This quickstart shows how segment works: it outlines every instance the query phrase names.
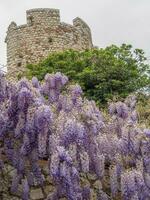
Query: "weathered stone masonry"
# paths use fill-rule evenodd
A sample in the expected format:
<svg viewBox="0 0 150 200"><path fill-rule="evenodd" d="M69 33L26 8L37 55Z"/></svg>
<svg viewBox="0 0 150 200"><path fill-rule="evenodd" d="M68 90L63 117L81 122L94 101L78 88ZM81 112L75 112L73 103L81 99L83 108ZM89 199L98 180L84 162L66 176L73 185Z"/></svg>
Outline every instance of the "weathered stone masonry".
<svg viewBox="0 0 150 200"><path fill-rule="evenodd" d="M16 77L18 73L23 72L24 68L27 63L35 63L39 62L42 58L46 57L51 52L58 51L62 51L68 49L82 50L89 49L93 47L90 28L88 26L83 20L79 18L75 18L73 21L73 25L67 24L60 21L60 17L59 10L55 9L31 9L26 12L27 20L27 24L19 26L14 22L9 25L6 38L7 50L7 59L8 73L12 76Z"/></svg>

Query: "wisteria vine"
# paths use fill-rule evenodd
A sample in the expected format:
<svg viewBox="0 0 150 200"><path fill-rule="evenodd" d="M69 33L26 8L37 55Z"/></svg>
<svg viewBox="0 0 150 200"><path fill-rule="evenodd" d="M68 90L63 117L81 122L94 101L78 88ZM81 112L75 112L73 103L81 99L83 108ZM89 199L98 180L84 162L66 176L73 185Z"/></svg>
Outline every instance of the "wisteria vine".
<svg viewBox="0 0 150 200"><path fill-rule="evenodd" d="M8 162L17 170L12 181L11 192L15 194L18 189L18 185L21 183L23 187L22 194L22 199L26 200L30 199L30 188L33 184L33 177L42 188L44 187L44 180L39 163L40 158L48 161L49 174L55 184L55 192L49 194L45 199L50 200L56 200L63 197L69 200L91 200L91 184L83 185L81 182L81 176L88 177L89 174L96 177L100 184L99 188L95 191L97 200L119 199L128 200L143 200L150 199L150 129L143 129L138 126L138 115L135 109L136 101L136 96L129 96L124 102L111 103L109 106L110 119L106 120L96 105L94 101L89 101L82 96L82 88L78 85L70 85L66 76L60 73L54 74L47 74L43 83L39 82L35 76L30 82L25 78L14 84L7 82L3 74L0 74L0 142L1 146L0 151L0 170L3 170L5 163L1 157L6 156Z"/></svg>

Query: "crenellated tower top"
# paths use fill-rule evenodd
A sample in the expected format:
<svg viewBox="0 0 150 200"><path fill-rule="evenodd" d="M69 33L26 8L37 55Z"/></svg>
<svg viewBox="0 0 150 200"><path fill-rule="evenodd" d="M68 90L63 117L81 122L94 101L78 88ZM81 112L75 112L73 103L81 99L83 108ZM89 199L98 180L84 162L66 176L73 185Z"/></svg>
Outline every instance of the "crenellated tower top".
<svg viewBox="0 0 150 200"><path fill-rule="evenodd" d="M6 39L5 41L7 45L7 57L8 75L16 77L20 72L24 71L26 64L31 63L37 63L45 57L52 52L61 51L69 49L82 50L89 49L93 48L91 33L91 31L89 27L83 20L78 17L74 19L72 25L60 21L60 13L58 9L42 8L38 8L36 9L31 9L26 11L27 23L23 25L17 26L16 22L11 22L8 28Z"/></svg>

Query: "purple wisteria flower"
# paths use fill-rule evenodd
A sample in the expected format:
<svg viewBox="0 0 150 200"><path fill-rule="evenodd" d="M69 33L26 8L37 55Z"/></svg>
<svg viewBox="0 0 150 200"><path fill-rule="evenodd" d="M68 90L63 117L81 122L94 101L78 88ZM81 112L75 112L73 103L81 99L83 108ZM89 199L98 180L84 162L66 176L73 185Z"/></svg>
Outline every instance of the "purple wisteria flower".
<svg viewBox="0 0 150 200"><path fill-rule="evenodd" d="M41 87L40 86L38 79L35 77L32 78L32 83L33 87L37 88Z"/></svg>
<svg viewBox="0 0 150 200"><path fill-rule="evenodd" d="M50 107L46 105L43 105L41 106L36 110L34 118L34 125L38 132L40 133L40 131L43 132L47 130L49 125L52 121L52 113Z"/></svg>
<svg viewBox="0 0 150 200"><path fill-rule="evenodd" d="M25 87L23 87L20 91L18 95L18 107L21 111L25 111L26 112L29 106L33 101L33 98L31 93L30 90Z"/></svg>
<svg viewBox="0 0 150 200"><path fill-rule="evenodd" d="M28 182L27 180L24 180L23 186L23 190L22 199L25 200L29 200L29 190L30 192Z"/></svg>
<svg viewBox="0 0 150 200"><path fill-rule="evenodd" d="M138 125L138 115L135 109L136 101L136 97L129 97L123 102L112 103L109 107L110 117L104 117L94 101L90 101L82 97L82 88L78 85L73 86L68 84L68 78L59 72L55 74L47 74L44 81L40 83L37 78L33 77L31 82L24 78L17 83L8 83L4 76L0 75L0 175L0 179L7 165L11 165L15 170L15 174L12 181L11 191L14 195L18 194L18 189L22 188L22 199L26 200L30 199L30 190L35 184L44 191L48 178L52 179L54 187L54 191L48 194L44 192L44 199L50 200L56 200L64 198L68 200L88 200L92 199L103 200L117 199L130 200L146 200L150 199L150 132L149 127L145 128ZM48 167L48 172L51 177L44 177L45 169L42 169L44 162L44 167Z"/></svg>
<svg viewBox="0 0 150 200"><path fill-rule="evenodd" d="M144 134L148 137L150 137L150 129L144 129Z"/></svg>

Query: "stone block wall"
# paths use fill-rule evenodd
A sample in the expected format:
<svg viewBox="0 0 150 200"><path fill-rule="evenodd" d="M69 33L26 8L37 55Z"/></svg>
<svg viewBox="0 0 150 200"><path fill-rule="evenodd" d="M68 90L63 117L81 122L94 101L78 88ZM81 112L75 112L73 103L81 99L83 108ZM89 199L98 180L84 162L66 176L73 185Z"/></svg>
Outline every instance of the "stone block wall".
<svg viewBox="0 0 150 200"><path fill-rule="evenodd" d="M33 181L33 185L30 189L30 191L29 200L46 200L51 198L47 198L51 196L52 196L56 189L56 186L52 178L49 174L49 170L47 166L47 162L45 161L40 160L39 162L44 180L44 184L43 187L39 186L38 182L34 178ZM11 165L7 163L5 163L4 167L0 172L0 200L22 200L23 183L23 179L20 183L18 187L18 191L16 193L12 193L11 190L12 180L16 173L16 169ZM80 177L80 186L85 187L83 186L87 186L91 188L90 190L91 192L90 199L88 200L97 200L97 191L102 188L102 185L100 181L96 176L89 173L85 174L81 174ZM67 198L63 196L58 200L67 200ZM105 185L109 185L107 181ZM84 199L82 200L86 200L88 199ZM117 199L120 200L120 198Z"/></svg>
<svg viewBox="0 0 150 200"><path fill-rule="evenodd" d="M87 24L81 19L77 18L73 20L73 25L67 24L60 21L60 17L59 10L55 9L33 9L26 11L27 20L27 24L19 26L14 22L9 25L5 42L6 42L7 46L7 57L8 75L16 77L17 74L23 71L26 64L31 63L37 63L49 54L50 52L61 51L69 49L82 50L89 49L93 48L91 33L91 31Z"/></svg>

